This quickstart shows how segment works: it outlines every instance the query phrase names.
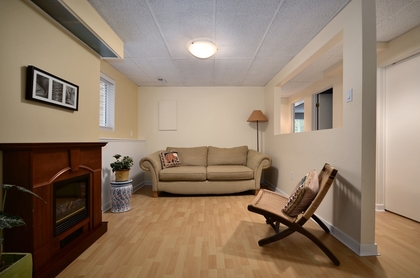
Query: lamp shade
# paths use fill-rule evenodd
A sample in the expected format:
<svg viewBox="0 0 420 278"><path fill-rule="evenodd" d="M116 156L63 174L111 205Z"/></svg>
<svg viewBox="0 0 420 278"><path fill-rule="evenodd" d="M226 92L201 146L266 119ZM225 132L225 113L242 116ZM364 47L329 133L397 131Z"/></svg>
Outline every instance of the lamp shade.
<svg viewBox="0 0 420 278"><path fill-rule="evenodd" d="M261 110L254 110L250 116L247 121L250 122L266 122L268 121L267 117L263 114Z"/></svg>
<svg viewBox="0 0 420 278"><path fill-rule="evenodd" d="M201 59L205 59L210 57L214 55L216 53L217 49L216 45L211 42L207 41L195 41L190 43L188 49L190 53L196 57Z"/></svg>

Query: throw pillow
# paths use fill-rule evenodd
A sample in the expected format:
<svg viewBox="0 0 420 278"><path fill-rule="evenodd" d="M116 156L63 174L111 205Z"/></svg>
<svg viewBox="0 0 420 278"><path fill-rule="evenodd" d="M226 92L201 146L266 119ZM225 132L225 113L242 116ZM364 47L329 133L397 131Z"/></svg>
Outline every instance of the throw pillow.
<svg viewBox="0 0 420 278"><path fill-rule="evenodd" d="M174 151L178 152L178 157L182 162L182 166L202 166L206 167L207 165L207 157L208 147L206 146L199 146L197 147L168 147L167 146L166 151Z"/></svg>
<svg viewBox="0 0 420 278"><path fill-rule="evenodd" d="M291 217L295 217L307 209L313 200L316 196L319 190L319 184L317 171L313 170L306 175L298 184L298 185L294 191L291 195L288 201L282 210L285 214Z"/></svg>
<svg viewBox="0 0 420 278"><path fill-rule="evenodd" d="M160 153L160 158L162 166L163 169L171 167L177 167L181 165L181 163L178 156L178 152L174 151L166 151Z"/></svg>

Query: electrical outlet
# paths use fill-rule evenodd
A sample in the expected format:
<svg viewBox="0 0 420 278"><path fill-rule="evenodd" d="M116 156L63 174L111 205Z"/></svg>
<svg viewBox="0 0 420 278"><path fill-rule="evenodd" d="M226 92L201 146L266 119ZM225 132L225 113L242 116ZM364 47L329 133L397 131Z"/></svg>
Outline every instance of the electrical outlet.
<svg viewBox="0 0 420 278"><path fill-rule="evenodd" d="M294 180L294 173L295 172L291 171L291 180Z"/></svg>

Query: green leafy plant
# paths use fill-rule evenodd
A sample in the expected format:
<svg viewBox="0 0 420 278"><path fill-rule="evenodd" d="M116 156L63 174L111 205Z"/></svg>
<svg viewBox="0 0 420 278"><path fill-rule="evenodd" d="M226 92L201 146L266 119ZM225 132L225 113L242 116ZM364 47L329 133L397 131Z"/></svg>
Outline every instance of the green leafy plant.
<svg viewBox="0 0 420 278"><path fill-rule="evenodd" d="M46 203L40 196L33 192L25 188L19 186L7 184L3 184L0 186L4 189L3 194L3 198L2 207L0 213L0 229L2 230L5 228L11 228L19 226L26 225L26 224L23 219L19 216L11 215L4 212L5 205L8 191L13 188L17 188L16 189L33 195L40 199ZM0 244L3 242L4 238L0 236Z"/></svg>
<svg viewBox="0 0 420 278"><path fill-rule="evenodd" d="M133 160L131 157L127 156L122 157L120 154L116 154L113 156L116 160L116 161L110 164L113 173L114 172L120 170L130 170L133 165Z"/></svg>

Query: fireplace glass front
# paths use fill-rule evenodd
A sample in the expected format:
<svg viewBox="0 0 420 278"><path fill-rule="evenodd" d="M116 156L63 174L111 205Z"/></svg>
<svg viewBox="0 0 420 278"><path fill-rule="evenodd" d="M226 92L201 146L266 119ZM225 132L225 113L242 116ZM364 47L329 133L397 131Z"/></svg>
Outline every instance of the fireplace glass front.
<svg viewBox="0 0 420 278"><path fill-rule="evenodd" d="M89 175L84 175L54 183L54 210L55 212L54 217L55 227L54 232L56 236L60 234L76 224L89 216L89 179Z"/></svg>

